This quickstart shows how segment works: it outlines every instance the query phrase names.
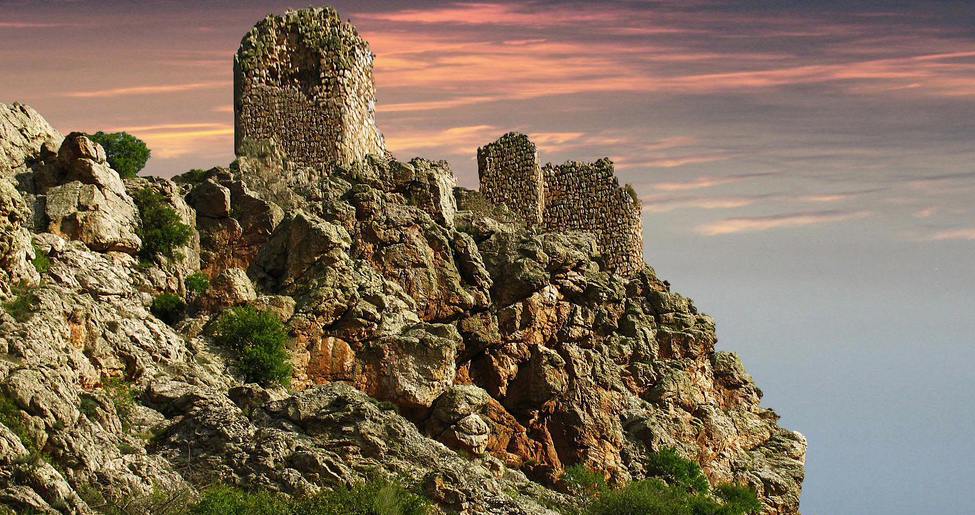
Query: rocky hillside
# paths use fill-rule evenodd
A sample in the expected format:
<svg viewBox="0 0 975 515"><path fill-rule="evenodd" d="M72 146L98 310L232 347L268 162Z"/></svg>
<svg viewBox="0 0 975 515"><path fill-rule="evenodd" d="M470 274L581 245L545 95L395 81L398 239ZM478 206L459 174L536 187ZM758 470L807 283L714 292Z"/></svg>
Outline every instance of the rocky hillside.
<svg viewBox="0 0 975 515"><path fill-rule="evenodd" d="M575 503L560 479L565 467L579 463L605 475L612 485L645 478L648 455L669 447L700 464L711 481L753 485L768 514L797 513L806 444L801 434L778 427L775 413L759 405L761 394L735 354L715 351L715 323L646 267L627 280L606 271L605 258L586 233L533 233L510 210L487 203L477 192L458 188L446 162L373 159L322 169L296 168L268 141L248 142L246 152L229 167L188 173L171 180L155 178L121 179L106 163L104 150L80 133L63 136L27 105L0 105L0 326L0 504L18 512L89 514L121 499L133 505L156 492L195 492L213 483L257 487L300 496L384 472L414 486L446 513L547 513ZM240 355L216 343L219 316L232 306L251 306L285 321L291 387L243 382ZM151 196L172 209L192 234L170 257L146 252L146 207L137 200ZM168 291L188 303L173 319L162 321L152 302ZM205 291L198 287L200 270L210 281Z"/></svg>

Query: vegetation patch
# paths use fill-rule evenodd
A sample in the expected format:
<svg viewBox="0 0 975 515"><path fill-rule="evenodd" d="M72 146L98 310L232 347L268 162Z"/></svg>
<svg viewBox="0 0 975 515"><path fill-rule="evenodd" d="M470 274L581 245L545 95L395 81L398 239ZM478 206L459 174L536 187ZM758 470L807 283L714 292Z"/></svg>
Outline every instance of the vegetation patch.
<svg viewBox="0 0 975 515"><path fill-rule="evenodd" d="M711 492L708 481L697 463L680 457L673 449L665 449L651 455L646 462L647 473L655 478L628 483L616 490L607 487L602 475L580 465L568 466L561 479L572 494L580 497L585 501L580 509L570 511L577 514L586 515L741 515L757 513L762 509L755 491L748 487L729 484L720 484Z"/></svg>
<svg viewBox="0 0 975 515"><path fill-rule="evenodd" d="M49 269L51 264L49 258L42 252L40 248L35 245L33 247L35 254L35 258L31 262L34 267L38 273L42 274L46 273Z"/></svg>
<svg viewBox="0 0 975 515"><path fill-rule="evenodd" d="M186 304L182 298L176 294L168 292L164 292L155 296L150 307L150 312L168 325L172 325L181 320L184 315L186 308Z"/></svg>
<svg viewBox="0 0 975 515"><path fill-rule="evenodd" d="M145 188L136 192L133 198L140 212L141 223L137 232L142 241L142 249L139 255L144 259L150 260L162 256L172 259L181 259L182 255L178 252L178 248L187 244L193 233L193 229L182 221L177 212L169 205L161 194L149 188Z"/></svg>
<svg viewBox="0 0 975 515"><path fill-rule="evenodd" d="M138 396L138 392L134 385L119 378L103 378L102 383L105 390L113 404L123 429L127 431L131 426L131 417L136 405L136 399Z"/></svg>
<svg viewBox="0 0 975 515"><path fill-rule="evenodd" d="M195 295L201 294L208 289L210 282L207 276L201 272L197 272L187 277L184 282L187 291Z"/></svg>
<svg viewBox="0 0 975 515"><path fill-rule="evenodd" d="M205 492L199 502L188 510L188 515L258 514L263 515L422 515L428 512L429 504L418 494L396 483L377 479L353 488L339 487L331 491L324 491L308 498L293 500L279 494L273 494L265 491L251 492L224 486L215 487Z"/></svg>
<svg viewBox="0 0 975 515"><path fill-rule="evenodd" d="M40 298L32 292L30 288L23 283L13 288L13 293L17 296L13 299L3 303L3 309L17 321L22 323L28 321L33 315L40 302Z"/></svg>
<svg viewBox="0 0 975 515"><path fill-rule="evenodd" d="M220 345L234 352L238 357L237 367L247 382L255 382L265 385L272 382L287 384L291 374L291 367L285 345L287 338L283 323L274 313L267 311L261 312L250 306L231 308L216 320L214 340Z"/></svg>
<svg viewBox="0 0 975 515"><path fill-rule="evenodd" d="M104 148L109 166L117 172L121 178L134 178L143 169L151 154L145 142L125 132L107 133L101 131L86 135L89 139L99 144Z"/></svg>

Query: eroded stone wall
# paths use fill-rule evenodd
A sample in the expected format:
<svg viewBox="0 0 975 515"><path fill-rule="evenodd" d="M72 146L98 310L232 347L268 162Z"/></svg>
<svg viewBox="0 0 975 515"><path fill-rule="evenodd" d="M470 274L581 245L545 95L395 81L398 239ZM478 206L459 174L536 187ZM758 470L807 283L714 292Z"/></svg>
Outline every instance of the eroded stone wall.
<svg viewBox="0 0 975 515"><path fill-rule="evenodd" d="M375 90L372 67L374 57L368 46L350 23L341 21L334 9L327 7L285 12L284 16L269 16L257 24L243 39L234 60L235 90L235 148L240 155L245 139L273 139L292 161L301 166L312 166L331 161L347 163L359 160L368 154L385 155L384 139L375 124Z"/></svg>
<svg viewBox="0 0 975 515"><path fill-rule="evenodd" d="M635 193L619 186L611 160L604 159L589 163L571 161L561 165L548 164L540 169L536 146L524 134L508 133L496 141L478 149L478 163L481 193L492 203L506 205L525 219L527 224L547 232L584 231L592 233L596 238L608 268L623 276L628 276L643 267L643 251L641 205Z"/></svg>
<svg viewBox="0 0 975 515"><path fill-rule="evenodd" d="M480 191L488 201L497 204L504 204L521 216L530 228L542 224L543 188L543 179L536 146L523 134L512 132L503 136L498 140L479 148L477 154L480 182Z"/></svg>
<svg viewBox="0 0 975 515"><path fill-rule="evenodd" d="M643 267L642 219L640 201L620 186L614 172L613 163L608 159L601 159L593 163L570 161L561 165L546 164L542 169L545 187L543 212L544 230L554 232L570 230L591 232L595 235L608 268L623 276L628 276Z"/></svg>

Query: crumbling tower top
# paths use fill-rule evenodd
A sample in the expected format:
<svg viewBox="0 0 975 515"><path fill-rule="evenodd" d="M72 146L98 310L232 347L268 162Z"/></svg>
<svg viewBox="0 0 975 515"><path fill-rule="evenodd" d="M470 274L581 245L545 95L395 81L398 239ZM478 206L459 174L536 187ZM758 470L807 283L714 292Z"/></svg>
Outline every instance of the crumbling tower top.
<svg viewBox="0 0 975 515"><path fill-rule="evenodd" d="M313 166L331 161L354 162L369 154L385 155L384 139L375 124L375 90L372 68L374 55L352 25L341 20L333 7L288 11L282 16L270 15L255 25L244 37L234 60L235 148L239 155L244 139L273 139L292 161L303 166Z"/></svg>

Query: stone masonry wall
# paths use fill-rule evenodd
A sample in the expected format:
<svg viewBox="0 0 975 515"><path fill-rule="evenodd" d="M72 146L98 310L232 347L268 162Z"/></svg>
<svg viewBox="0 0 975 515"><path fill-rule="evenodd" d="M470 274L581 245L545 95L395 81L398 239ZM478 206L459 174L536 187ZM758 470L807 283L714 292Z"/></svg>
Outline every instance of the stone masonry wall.
<svg viewBox="0 0 975 515"><path fill-rule="evenodd" d="M644 267L642 231L641 203L620 186L610 159L601 159L593 163L570 162L555 166L548 164L543 168L545 191L543 216L545 230L551 232L573 230L594 232L608 268L623 276L628 276Z"/></svg>
<svg viewBox="0 0 975 515"><path fill-rule="evenodd" d="M568 162L562 165L549 164L540 169L536 147L524 134L508 133L496 141L478 149L478 164L480 180L480 192L492 203L505 205L522 216L529 225L547 232L584 231L592 233L596 238L608 268L623 276L628 276L644 267L641 206L637 198L619 185L611 160L601 159L594 163Z"/></svg>
<svg viewBox="0 0 975 515"><path fill-rule="evenodd" d="M504 135L499 140L478 149L477 154L480 182L480 191L487 200L495 204L504 204L521 216L530 228L542 224L543 186L543 179L536 147L525 135L513 132Z"/></svg>
<svg viewBox="0 0 975 515"><path fill-rule="evenodd" d="M313 166L333 160L346 163L361 160L366 154L385 155L384 139L375 124L375 89L372 70L373 56L367 44L350 23L341 21L334 9L327 7L285 12L284 16L269 16L257 24L243 39L234 60L235 148L241 154L243 139L273 139L292 161L301 166Z"/></svg>

